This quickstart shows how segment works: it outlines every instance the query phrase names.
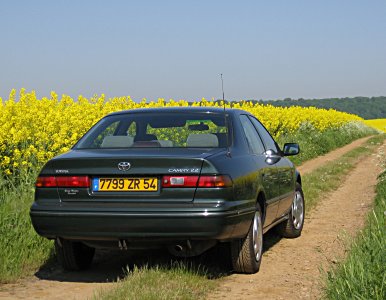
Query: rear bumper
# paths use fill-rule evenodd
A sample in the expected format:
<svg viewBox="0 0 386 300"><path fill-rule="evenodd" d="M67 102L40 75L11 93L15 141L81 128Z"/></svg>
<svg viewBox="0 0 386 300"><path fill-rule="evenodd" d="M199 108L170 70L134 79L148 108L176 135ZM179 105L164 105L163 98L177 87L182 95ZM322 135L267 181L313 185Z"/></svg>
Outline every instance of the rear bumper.
<svg viewBox="0 0 386 300"><path fill-rule="evenodd" d="M200 240L226 240L245 236L249 229L254 212L253 209L248 209L233 211L218 211L210 212L206 210L202 212L193 211L181 212L93 212L56 211L37 210L32 208L30 214L33 226L39 235L49 238L53 238L60 237L69 239L90 240L111 240L124 239L133 241L154 238L156 239L167 240L195 239Z"/></svg>

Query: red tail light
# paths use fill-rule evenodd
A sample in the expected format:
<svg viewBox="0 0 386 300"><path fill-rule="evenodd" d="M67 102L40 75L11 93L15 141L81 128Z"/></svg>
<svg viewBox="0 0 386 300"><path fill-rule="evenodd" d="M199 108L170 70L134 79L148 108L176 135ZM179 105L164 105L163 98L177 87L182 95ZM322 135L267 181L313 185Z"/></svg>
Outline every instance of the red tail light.
<svg viewBox="0 0 386 300"><path fill-rule="evenodd" d="M89 177L87 176L59 176L61 177L56 177L58 187L89 187L90 185Z"/></svg>
<svg viewBox="0 0 386 300"><path fill-rule="evenodd" d="M41 176L43 177L38 177L35 186L38 187L56 187L57 185L56 181L56 177L55 176L51 176L45 177Z"/></svg>
<svg viewBox="0 0 386 300"><path fill-rule="evenodd" d="M201 188L227 187L232 186L232 181L229 176L223 175L210 175L198 176L182 175L180 176L177 175L173 176L163 176L162 181L162 188L177 187L203 187Z"/></svg>
<svg viewBox="0 0 386 300"><path fill-rule="evenodd" d="M211 176L213 175L207 176L208 175L204 176L200 176L198 187L207 187L205 188L212 187L227 187L232 186L232 181L229 176L221 175L217 175Z"/></svg>
<svg viewBox="0 0 386 300"><path fill-rule="evenodd" d="M36 183L36 187L89 187L90 185L90 181L88 176L57 176L59 177L51 176L40 176L39 178L38 176Z"/></svg>

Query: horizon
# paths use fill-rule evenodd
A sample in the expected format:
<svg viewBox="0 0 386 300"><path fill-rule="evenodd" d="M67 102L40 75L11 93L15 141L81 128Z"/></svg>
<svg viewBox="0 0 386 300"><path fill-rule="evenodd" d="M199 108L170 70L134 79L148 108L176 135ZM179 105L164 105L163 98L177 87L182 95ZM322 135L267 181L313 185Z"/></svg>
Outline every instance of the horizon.
<svg viewBox="0 0 386 300"><path fill-rule="evenodd" d="M57 94L59 100L65 96L69 96L71 98L76 101L81 97L88 99L95 97L100 97L103 95L107 101L114 98L129 97L133 101L138 103L139 102L146 100L146 102L155 102L159 100L159 99L163 99L167 102L171 100L177 101L181 100L186 101L190 103L203 101L201 100L205 99L207 101L222 101L222 98L214 98L208 99L204 97L195 100L191 100L175 98L162 98L150 99L145 97L138 99L134 99L129 95L124 95L108 96L104 93L98 94L94 94L88 97L80 94L75 97L68 94L64 93L60 95L55 92L57 91L50 91L49 95L38 96L35 90L27 90L24 88L18 89L20 90L13 89L10 91L9 95L4 98L0 96L0 100L5 101L9 100L12 90L15 90L15 101L20 101L20 93L23 89L25 94L35 93L37 99L40 100L43 98L50 98L52 93ZM385 95L378 96L359 96L337 97L313 98L292 98L288 97L273 99L238 99L240 100L224 98L225 102L237 102L246 101L244 102L253 101L262 101L266 102L273 101L280 101L289 100L293 101L306 100L312 101L313 100L343 99L368 98L368 99L377 98L381 98L386 97Z"/></svg>

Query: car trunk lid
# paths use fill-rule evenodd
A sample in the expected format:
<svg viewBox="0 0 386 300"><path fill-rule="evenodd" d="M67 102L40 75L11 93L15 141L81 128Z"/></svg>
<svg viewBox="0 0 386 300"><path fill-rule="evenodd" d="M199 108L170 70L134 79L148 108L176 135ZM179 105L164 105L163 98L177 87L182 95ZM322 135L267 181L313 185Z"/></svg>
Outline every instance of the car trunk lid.
<svg viewBox="0 0 386 300"><path fill-rule="evenodd" d="M115 149L97 150L79 150L71 151L53 160L53 170L57 176L89 176L91 184L88 188L64 187L57 188L62 202L131 202L192 202L196 187L162 188L162 176L167 175L199 175L206 158L224 149L172 149L152 149L146 148L142 149L119 150ZM113 191L116 183L125 183L128 188L130 184L133 189L129 191ZM110 184L110 190L104 192L101 188L103 183ZM153 184L153 188L145 190L145 184ZM141 190L135 189L136 184Z"/></svg>

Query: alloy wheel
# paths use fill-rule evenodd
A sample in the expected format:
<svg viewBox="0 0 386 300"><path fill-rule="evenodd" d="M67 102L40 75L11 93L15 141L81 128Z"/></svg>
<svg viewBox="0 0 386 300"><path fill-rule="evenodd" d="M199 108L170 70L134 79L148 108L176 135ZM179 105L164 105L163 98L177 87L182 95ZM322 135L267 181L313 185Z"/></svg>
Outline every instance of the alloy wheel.
<svg viewBox="0 0 386 300"><path fill-rule="evenodd" d="M296 191L292 205L292 218L295 229L300 229L303 223L304 213L304 200L302 195L300 191Z"/></svg>
<svg viewBox="0 0 386 300"><path fill-rule="evenodd" d="M254 218L253 225L253 243L255 258L258 262L261 258L263 246L263 238L262 225L261 216L259 211L256 211Z"/></svg>

